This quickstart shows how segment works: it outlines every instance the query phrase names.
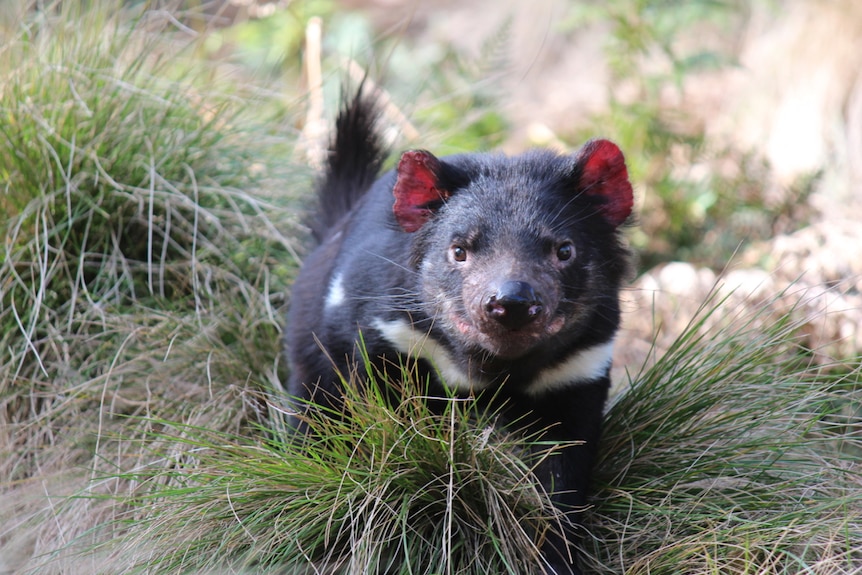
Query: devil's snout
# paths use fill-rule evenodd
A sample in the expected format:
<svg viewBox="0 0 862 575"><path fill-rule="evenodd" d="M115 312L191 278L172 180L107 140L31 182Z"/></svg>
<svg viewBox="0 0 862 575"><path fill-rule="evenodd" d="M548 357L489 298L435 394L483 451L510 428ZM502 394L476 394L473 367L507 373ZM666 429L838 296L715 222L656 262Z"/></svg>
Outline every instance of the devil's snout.
<svg viewBox="0 0 862 575"><path fill-rule="evenodd" d="M499 288L496 294L488 297L485 306L486 314L508 329L516 330L523 327L535 320L540 314L543 308L541 300L529 283L521 281L506 281Z"/></svg>

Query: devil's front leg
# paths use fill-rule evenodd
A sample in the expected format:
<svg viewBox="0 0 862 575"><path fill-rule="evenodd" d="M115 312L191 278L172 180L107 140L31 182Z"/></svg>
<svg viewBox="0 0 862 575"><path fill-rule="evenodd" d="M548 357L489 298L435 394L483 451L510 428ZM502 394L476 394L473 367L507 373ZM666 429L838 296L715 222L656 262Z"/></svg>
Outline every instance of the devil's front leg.
<svg viewBox="0 0 862 575"><path fill-rule="evenodd" d="M590 479L600 437L604 407L608 392L609 382L608 378L587 384L580 384L531 400L536 428L547 430L541 443L534 448L536 452L553 449L536 468L535 473L555 505L565 516L562 534L556 530L549 532L542 545L543 556L551 567L550 572L559 575L580 574L576 557L576 547L580 542L580 536L576 531L586 504Z"/></svg>

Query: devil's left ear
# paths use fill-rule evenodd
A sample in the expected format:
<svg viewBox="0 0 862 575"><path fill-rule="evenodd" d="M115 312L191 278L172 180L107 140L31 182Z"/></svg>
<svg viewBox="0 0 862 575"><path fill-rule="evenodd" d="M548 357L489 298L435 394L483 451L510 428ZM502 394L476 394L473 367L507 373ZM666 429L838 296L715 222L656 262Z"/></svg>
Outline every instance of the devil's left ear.
<svg viewBox="0 0 862 575"><path fill-rule="evenodd" d="M620 149L612 142L600 139L591 141L584 145L577 154L576 165L580 170L579 192L602 199L598 209L608 222L615 227L624 223L632 212L633 204L633 190L629 180L624 157Z"/></svg>
<svg viewBox="0 0 862 575"><path fill-rule="evenodd" d="M406 151L401 157L397 169L397 178L393 191L395 199L393 210L396 220L404 231L412 233L420 229L447 198L451 194L441 186L439 176L442 163L432 153L422 150Z"/></svg>

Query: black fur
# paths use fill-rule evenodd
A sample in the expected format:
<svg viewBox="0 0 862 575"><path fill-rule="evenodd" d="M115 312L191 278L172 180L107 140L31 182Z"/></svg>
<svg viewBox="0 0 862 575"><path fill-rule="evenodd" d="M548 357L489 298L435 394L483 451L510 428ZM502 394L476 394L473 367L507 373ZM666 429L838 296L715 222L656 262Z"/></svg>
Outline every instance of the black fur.
<svg viewBox="0 0 862 575"><path fill-rule="evenodd" d="M329 152L324 178L318 183L317 190L318 205L314 211L310 227L317 242L322 242L328 232L335 227L339 219L349 212L352 207L376 179L386 158L387 150L377 135L375 128L379 114L377 108L363 101L363 91L360 87L348 109L349 113L341 113L336 120L335 139Z"/></svg>
<svg viewBox="0 0 862 575"><path fill-rule="evenodd" d="M591 142L573 157L540 150L513 157L491 154L467 154L437 159L426 152L407 152L398 168L375 179L384 154L374 126L378 115L373 101L358 94L339 116L332 154L325 177L319 187L320 206L315 235L321 243L307 259L293 289L287 327L287 344L291 367L290 394L337 407L339 395L336 370L350 374L360 331L372 361L397 360L410 347L396 341L404 333L427 334L440 351L417 359L424 372L436 374L430 360L444 356L451 369L441 371L488 389L478 400L494 397L492 409L505 405L502 420L534 430L549 429L546 439L584 444L565 448L538 467L537 475L562 510L573 513L584 506L608 389L610 365L604 355L619 326L618 293L628 271L629 256L617 229L631 210L631 189L620 152L610 142ZM550 537L542 549L552 573L578 573L562 537ZM596 350L597 358L574 381L556 381L551 370L589 350ZM552 382L544 386L535 383L545 376ZM580 373L575 366L564 373Z"/></svg>

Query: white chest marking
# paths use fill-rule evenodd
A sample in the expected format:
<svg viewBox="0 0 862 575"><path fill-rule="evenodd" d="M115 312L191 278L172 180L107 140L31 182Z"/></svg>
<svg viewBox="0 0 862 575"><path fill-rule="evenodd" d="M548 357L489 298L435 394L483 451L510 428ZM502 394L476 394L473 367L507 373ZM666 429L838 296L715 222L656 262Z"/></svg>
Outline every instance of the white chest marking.
<svg viewBox="0 0 862 575"><path fill-rule="evenodd" d="M449 387L465 392L484 388L488 382L476 381L461 369L446 349L427 334L414 328L406 320L385 321L378 318L372 322L372 326L380 332L386 340L390 343L401 353L416 358L421 358L429 361L439 374L441 381Z"/></svg>
<svg viewBox="0 0 862 575"><path fill-rule="evenodd" d="M333 277L330 283L329 289L324 301L325 309L330 309L341 305L345 299L345 294L343 282L343 274L339 273Z"/></svg>
<svg viewBox="0 0 862 575"><path fill-rule="evenodd" d="M590 381L603 377L610 366L612 360L614 341L610 341L581 350L559 364L541 371L536 377L526 388L527 393L534 396L540 395L547 392Z"/></svg>
<svg viewBox="0 0 862 575"><path fill-rule="evenodd" d="M443 383L452 388L462 391L480 390L488 386L488 382L471 378L455 361L446 349L427 334L414 328L405 320L384 321L378 318L371 323L399 352L415 358L423 358L430 362L438 372ZM582 350L574 354L561 363L541 371L537 375L524 389L529 395L538 396L548 392L595 380L605 376L612 360L614 341L612 340Z"/></svg>

